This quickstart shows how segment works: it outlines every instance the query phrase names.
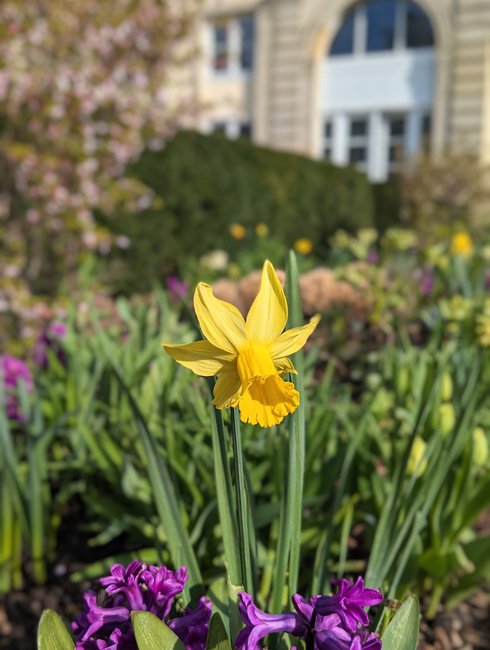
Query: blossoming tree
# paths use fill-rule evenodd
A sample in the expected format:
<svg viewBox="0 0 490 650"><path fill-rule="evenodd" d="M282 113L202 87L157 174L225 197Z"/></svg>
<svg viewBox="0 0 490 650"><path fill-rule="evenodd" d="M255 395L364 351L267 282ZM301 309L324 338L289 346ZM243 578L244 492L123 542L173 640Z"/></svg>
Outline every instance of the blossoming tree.
<svg viewBox="0 0 490 650"><path fill-rule="evenodd" d="M190 28L196 0L118 0L108 3L91 0L67 3L60 0L39 0L27 3L22 0L7 0L0 5L0 226L4 257L9 259L7 276L26 282L30 289L41 291L52 288L53 277L47 276L48 260L58 262L58 271L75 271L83 250L110 247L109 233L96 225L93 215L97 209L115 213L120 205L136 210L149 201L144 189L126 176L126 165L137 156L144 145L160 146L175 126L178 117L187 114L182 105L189 100L170 89L169 75L191 52ZM121 238L115 242L123 247L129 243Z"/></svg>

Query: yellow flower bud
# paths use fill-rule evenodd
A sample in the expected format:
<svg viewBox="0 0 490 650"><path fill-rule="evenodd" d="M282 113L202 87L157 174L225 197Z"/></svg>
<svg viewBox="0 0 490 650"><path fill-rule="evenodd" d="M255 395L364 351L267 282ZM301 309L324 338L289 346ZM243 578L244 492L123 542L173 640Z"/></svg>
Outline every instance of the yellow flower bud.
<svg viewBox="0 0 490 650"><path fill-rule="evenodd" d="M453 384L452 379L449 373L444 373L441 384L441 397L443 401L447 401L451 400L453 393Z"/></svg>
<svg viewBox="0 0 490 650"><path fill-rule="evenodd" d="M453 430L455 423L455 414L453 405L449 401L440 405L439 409L439 413L441 436L446 437Z"/></svg>
<svg viewBox="0 0 490 650"><path fill-rule="evenodd" d="M407 475L412 476L419 477L423 475L427 467L427 459L423 458L426 451L426 443L421 437L417 436L413 443L407 465Z"/></svg>
<svg viewBox="0 0 490 650"><path fill-rule="evenodd" d="M485 432L482 427L477 427L473 432L473 451L472 458L473 462L477 467L481 467L485 466L488 460L489 454L489 446L487 438Z"/></svg>

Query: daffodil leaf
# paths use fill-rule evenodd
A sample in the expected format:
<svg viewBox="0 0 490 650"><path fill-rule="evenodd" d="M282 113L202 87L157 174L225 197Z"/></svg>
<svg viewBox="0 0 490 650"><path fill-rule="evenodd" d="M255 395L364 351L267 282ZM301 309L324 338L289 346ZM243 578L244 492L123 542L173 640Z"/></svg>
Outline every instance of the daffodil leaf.
<svg viewBox="0 0 490 650"><path fill-rule="evenodd" d="M185 646L170 628L153 614L143 611L134 611L131 616L132 624L139 650L185 650Z"/></svg>
<svg viewBox="0 0 490 650"><path fill-rule="evenodd" d="M416 650L418 641L419 627L419 606L418 599L414 596L410 596L403 603L388 626L382 637L383 650Z"/></svg>
<svg viewBox="0 0 490 650"><path fill-rule="evenodd" d="M215 613L212 617L210 622L207 639L206 650L232 650L230 641L227 634L224 624L219 614Z"/></svg>
<svg viewBox="0 0 490 650"><path fill-rule="evenodd" d="M45 610L42 615L40 620L38 629L37 646L38 650L75 650L75 645L67 628L59 615L55 612L51 610Z"/></svg>

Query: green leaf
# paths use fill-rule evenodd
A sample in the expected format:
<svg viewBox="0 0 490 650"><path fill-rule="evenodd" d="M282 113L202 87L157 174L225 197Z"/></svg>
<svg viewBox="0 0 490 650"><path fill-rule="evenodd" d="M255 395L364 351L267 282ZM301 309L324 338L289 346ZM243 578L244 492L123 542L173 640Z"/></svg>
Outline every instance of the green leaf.
<svg viewBox="0 0 490 650"><path fill-rule="evenodd" d="M414 596L410 596L403 603L388 626L382 638L383 650L416 650L418 641L419 627L419 606L418 599Z"/></svg>
<svg viewBox="0 0 490 650"><path fill-rule="evenodd" d="M39 623L37 642L38 650L74 650L75 646L66 626L58 614L52 610L44 610Z"/></svg>
<svg viewBox="0 0 490 650"><path fill-rule="evenodd" d="M163 622L151 613L143 611L136 611L131 614L132 624L139 650L185 650L185 646L170 628L166 626Z"/></svg>
<svg viewBox="0 0 490 650"><path fill-rule="evenodd" d="M216 612L212 617L210 622L206 647L206 650L232 650L230 641L227 634L226 630L220 615Z"/></svg>

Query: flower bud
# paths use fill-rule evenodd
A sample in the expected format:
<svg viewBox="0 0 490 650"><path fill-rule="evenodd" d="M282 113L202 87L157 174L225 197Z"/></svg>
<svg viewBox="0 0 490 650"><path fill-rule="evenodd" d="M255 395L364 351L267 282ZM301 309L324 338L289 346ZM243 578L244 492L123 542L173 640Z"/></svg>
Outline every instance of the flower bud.
<svg viewBox="0 0 490 650"><path fill-rule="evenodd" d="M488 460L489 454L489 447L487 438L484 429L480 427L476 427L473 432L473 449L472 458L473 462L477 467L481 467L485 466Z"/></svg>
<svg viewBox="0 0 490 650"><path fill-rule="evenodd" d="M407 465L407 475L412 476L419 477L423 475L427 467L427 459L423 458L426 450L426 443L421 437L417 436L413 443Z"/></svg>
<svg viewBox="0 0 490 650"><path fill-rule="evenodd" d="M453 384L451 376L447 371L443 375L441 385L441 399L445 402L451 400L453 393Z"/></svg>
<svg viewBox="0 0 490 650"><path fill-rule="evenodd" d="M453 405L449 401L440 405L439 410L439 417L441 434L444 438L451 433L455 425L455 414Z"/></svg>

